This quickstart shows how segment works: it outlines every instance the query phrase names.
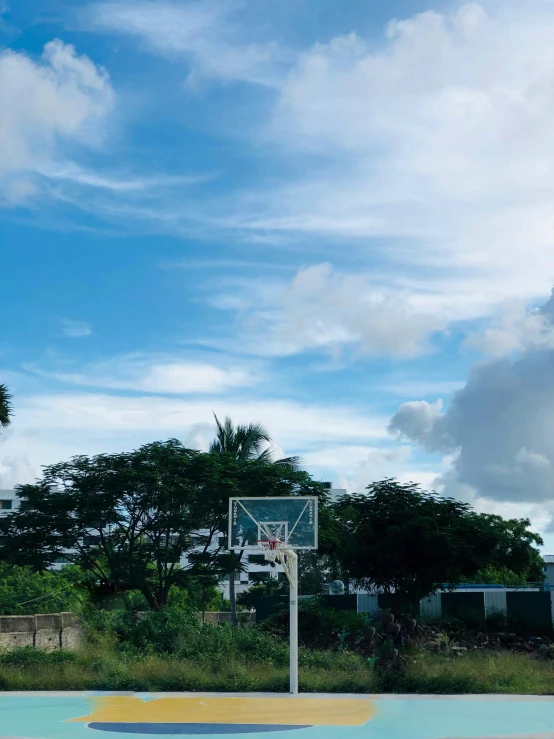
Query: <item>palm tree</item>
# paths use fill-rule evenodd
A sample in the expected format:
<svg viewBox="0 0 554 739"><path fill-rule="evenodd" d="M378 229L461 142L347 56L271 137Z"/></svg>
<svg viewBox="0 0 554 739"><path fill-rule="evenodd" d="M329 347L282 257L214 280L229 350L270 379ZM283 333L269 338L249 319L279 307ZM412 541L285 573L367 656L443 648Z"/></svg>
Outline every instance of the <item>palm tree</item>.
<svg viewBox="0 0 554 739"><path fill-rule="evenodd" d="M0 383L0 425L3 429L10 425L12 413L11 396L6 385Z"/></svg>
<svg viewBox="0 0 554 739"><path fill-rule="evenodd" d="M258 423L251 423L247 426L239 425L235 427L230 418L226 417L222 424L214 413L217 429L217 433L209 448L209 453L228 453L233 455L237 460L242 461L258 460L269 464L274 464L298 469L301 463L301 458L296 456L274 460L271 446L272 440L264 426ZM264 449L264 443L269 445Z"/></svg>
<svg viewBox="0 0 554 739"><path fill-rule="evenodd" d="M246 426L242 425L234 426L231 419L227 416L222 424L214 413L217 429L217 433L209 448L209 454L230 454L240 461L246 461L257 460L263 463L277 465L296 470L301 466L301 458L296 456L289 457L275 460L273 456L272 440L265 427L258 423L251 423ZM236 610L235 573L231 573L229 581L229 592L232 624L237 624ZM242 557L243 552L241 552L238 559Z"/></svg>

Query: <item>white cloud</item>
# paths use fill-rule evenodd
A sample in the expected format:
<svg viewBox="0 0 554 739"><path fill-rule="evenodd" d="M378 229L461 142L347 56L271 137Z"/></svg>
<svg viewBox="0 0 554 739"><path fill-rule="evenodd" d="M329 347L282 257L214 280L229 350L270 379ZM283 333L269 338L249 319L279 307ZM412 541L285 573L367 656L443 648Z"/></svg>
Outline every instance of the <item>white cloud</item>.
<svg viewBox="0 0 554 739"><path fill-rule="evenodd" d="M114 105L114 95L106 71L98 67L86 56L79 56L71 45L55 40L47 43L39 62L23 54L9 50L0 53L0 193L9 204L16 204L34 193L36 186L35 173L48 168L66 145L97 145L101 142L105 120Z"/></svg>
<svg viewBox="0 0 554 739"><path fill-rule="evenodd" d="M438 303L440 315L452 314L458 306L460 319L486 315L508 295L527 301L547 294L554 279L554 179L554 136L549 122L554 111L554 99L551 93L554 63L554 5L533 0L524 4L508 1L461 4L454 13L425 12L390 24L383 38L369 42L354 33L317 44L302 55L281 86L273 118L265 135L297 163L297 179L288 175L286 185L242 193L233 202L226 225L244 229L333 236L351 249L377 255L394 281L409 275L423 297Z"/></svg>
<svg viewBox="0 0 554 739"><path fill-rule="evenodd" d="M392 473L397 474L405 462L411 457L411 446L392 447L349 445L325 446L315 451L310 451L302 454L302 458L308 467L324 468L335 474L355 475L357 479L363 479L363 488L371 481L385 477Z"/></svg>
<svg viewBox="0 0 554 739"><path fill-rule="evenodd" d="M386 439L386 418L354 411L339 405L313 405L288 401L244 397L196 399L168 398L157 396L126 397L84 393L22 395L18 396L17 415L13 424L0 438L0 475L11 484L29 481L39 474L41 466L68 459L73 455L117 452L159 439L178 437L193 448L206 449L215 434L213 411L222 419L228 414L236 424L262 421L275 441L276 453L283 456L330 447L337 444L360 446ZM21 461L24 456L29 462L28 469ZM315 465L306 468L317 475Z"/></svg>
<svg viewBox="0 0 554 739"><path fill-rule="evenodd" d="M467 347L494 356L502 356L513 352L536 348L554 349L554 324L550 321L545 309L528 312L522 301L505 301L494 316L492 322L481 331L470 334L464 342ZM550 301L554 306L554 290Z"/></svg>
<svg viewBox="0 0 554 739"><path fill-rule="evenodd" d="M432 405L424 401L413 401L403 404L390 422L389 430L403 439L409 439L428 451L454 455L452 466L439 480L447 492L458 497L531 505L543 504L554 514L554 348L547 343L525 345L516 356L507 356L474 365L464 388L454 394L447 409L443 413L440 401ZM538 313L552 322L554 302L552 297Z"/></svg>
<svg viewBox="0 0 554 739"><path fill-rule="evenodd" d="M36 171L53 181L69 182L73 186L83 186L94 189L105 190L111 193L139 193L155 189L201 184L213 180L216 174L181 175L171 176L131 177L125 178L112 174L102 174L92 171L88 171L71 162L53 163Z"/></svg>
<svg viewBox="0 0 554 739"><path fill-rule="evenodd" d="M424 396L422 397L449 395L464 386L465 381L461 380L448 380L440 376L435 379L429 377L423 380L400 376L387 377L387 381L372 386L376 389L399 396L409 397Z"/></svg>
<svg viewBox="0 0 554 739"><path fill-rule="evenodd" d="M200 401L148 396L140 397L122 397L98 394L58 394L29 396L20 400L18 411L18 423L25 428L116 432L127 431L181 435L188 432L189 427L213 418L214 410L219 417L230 416L235 423L246 423L260 419L278 443L287 449L305 445L307 439L317 444L324 440L337 440L341 441L386 438L385 419L377 417L368 418L347 408L304 404L284 400L214 399ZM59 410L54 414L52 409L57 405Z"/></svg>
<svg viewBox="0 0 554 739"><path fill-rule="evenodd" d="M62 319L60 322L63 334L69 337L76 338L84 337L92 334L92 330L89 324L85 322L66 319Z"/></svg>
<svg viewBox="0 0 554 739"><path fill-rule="evenodd" d="M328 263L301 268L289 284L263 282L256 286L250 281L242 296L236 285L232 294L221 294L212 300L220 309L237 310L245 320L243 324L245 335L243 347L252 353L264 355L288 355L322 349L336 356L345 347L365 354L377 356L412 357L430 351L429 338L434 333L446 329L447 320L425 305L421 305L417 295L410 295L388 287L363 275L343 274L334 271Z"/></svg>
<svg viewBox="0 0 554 739"><path fill-rule="evenodd" d="M50 367L43 364L27 365L27 369L37 374L68 384L162 394L219 393L233 388L253 385L263 379L248 368L229 366L217 366L206 362L188 361L165 355L148 355L136 354L117 357L89 364L72 371L67 371L67 363L55 362ZM73 335L85 335L81 333Z"/></svg>
<svg viewBox="0 0 554 739"><path fill-rule="evenodd" d="M15 456L3 456L0 460L0 489L11 489L18 484L26 484L33 483L38 477L38 471L30 462L28 458L23 452Z"/></svg>
<svg viewBox="0 0 554 739"><path fill-rule="evenodd" d="M84 15L84 22L89 29L138 37L150 51L158 55L174 58L183 58L189 61L191 66L188 82L192 84L201 78L214 79L227 82L238 81L268 85L276 84L273 64L277 49L273 44L250 43L244 40L244 24L232 21L232 16L242 6L236 2L217 2L213 0L186 3L141 1L133 2L123 0L119 2L103 2L90 5Z"/></svg>

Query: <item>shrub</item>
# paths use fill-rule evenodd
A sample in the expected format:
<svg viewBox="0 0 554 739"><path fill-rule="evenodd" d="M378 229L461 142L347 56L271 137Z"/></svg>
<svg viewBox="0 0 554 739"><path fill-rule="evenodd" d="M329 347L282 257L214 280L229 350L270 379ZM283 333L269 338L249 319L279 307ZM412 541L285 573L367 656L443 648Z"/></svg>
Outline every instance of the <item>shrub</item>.
<svg viewBox="0 0 554 739"><path fill-rule="evenodd" d="M371 643L374 632L371 619L368 615L348 610L340 611L328 607L317 598L302 600L299 606L299 641L303 646L315 649L355 649L363 654L371 649ZM273 634L280 638L284 638L288 635L289 625L289 614L287 610L276 614L261 624L260 629L265 632Z"/></svg>

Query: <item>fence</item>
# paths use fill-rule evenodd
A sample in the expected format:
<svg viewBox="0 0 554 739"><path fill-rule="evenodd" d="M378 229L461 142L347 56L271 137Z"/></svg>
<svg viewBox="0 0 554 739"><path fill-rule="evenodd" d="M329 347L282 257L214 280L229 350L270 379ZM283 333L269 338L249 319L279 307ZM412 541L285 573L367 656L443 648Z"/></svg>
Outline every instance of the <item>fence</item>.
<svg viewBox="0 0 554 739"><path fill-rule="evenodd" d="M24 616L0 616L0 650L9 650L22 647L32 647L50 651L61 648L66 649L75 649L80 645L82 638L81 626L73 613L58 613L56 614L44 614Z"/></svg>
<svg viewBox="0 0 554 739"><path fill-rule="evenodd" d="M214 625L225 623L231 623L232 620L230 612L205 612L204 614L200 613L199 616L201 620L203 619L204 623ZM256 621L256 612L237 612L237 618L239 623L251 626L255 625Z"/></svg>
<svg viewBox="0 0 554 739"><path fill-rule="evenodd" d="M476 627L481 626L487 618L500 613L524 630L532 632L552 632L554 621L554 591L524 590L511 590L498 588L472 590L470 589L436 593L420 601L420 616L427 619L448 616L456 618ZM377 617L388 608L401 607L401 601L395 599L394 594L357 594L357 610Z"/></svg>

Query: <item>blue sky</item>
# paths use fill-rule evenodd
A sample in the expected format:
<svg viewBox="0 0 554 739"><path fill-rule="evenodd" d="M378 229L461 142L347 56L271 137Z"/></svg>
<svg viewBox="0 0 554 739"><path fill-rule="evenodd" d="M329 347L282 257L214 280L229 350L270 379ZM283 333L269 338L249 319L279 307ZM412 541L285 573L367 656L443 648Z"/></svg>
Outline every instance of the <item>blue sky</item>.
<svg viewBox="0 0 554 739"><path fill-rule="evenodd" d="M42 2L4 4L0 29L0 310L0 377L13 391L16 414L11 428L0 437L0 474L3 487L35 479L43 465L76 455L119 450L171 435L202 449L213 435L212 411L237 422L262 421L272 433L278 453L303 455L310 473L353 491L387 475L416 481L505 515L528 515L553 544L554 426L548 418L554 399L551 289L554 284L552 99L554 4L546 0L518 2L308 1Z"/></svg>

